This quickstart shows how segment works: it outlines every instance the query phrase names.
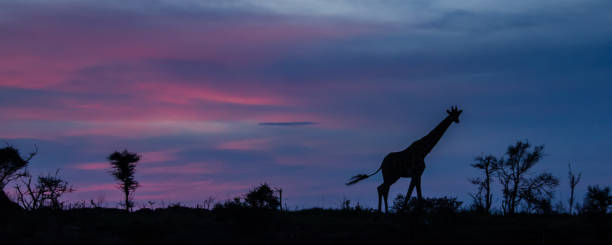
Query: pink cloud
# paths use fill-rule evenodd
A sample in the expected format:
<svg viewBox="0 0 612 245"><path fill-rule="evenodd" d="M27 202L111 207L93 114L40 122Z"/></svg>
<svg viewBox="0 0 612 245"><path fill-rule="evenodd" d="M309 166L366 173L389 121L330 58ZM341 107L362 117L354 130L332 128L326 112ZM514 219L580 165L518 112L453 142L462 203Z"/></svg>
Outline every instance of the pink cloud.
<svg viewBox="0 0 612 245"><path fill-rule="evenodd" d="M316 121L322 123L316 127L345 127L333 119L314 113L306 113L295 108L303 107L306 101L285 93L282 87L272 88L261 86L263 78L234 76L219 78L212 75L201 75L186 78L151 64L151 60L193 60L221 67L226 70L252 69L267 63L274 63L288 55L294 55L295 47L305 47L334 39L343 39L370 33L372 29L361 25L342 24L331 22L324 25L303 21L280 21L263 18L246 19L237 21L219 22L203 27L200 19L145 15L133 22L120 21L123 17L132 20L137 13L121 13L109 20L106 12L87 8L87 16L75 15L62 9L49 7L35 10L23 9L9 22L0 22L0 28L12 34L0 36L0 87L18 88L58 94L24 102L0 106L2 120L41 121L57 121L74 123L70 127L37 134L49 138L60 136L104 135L126 137L137 137L154 135L159 133L196 132L222 132L228 128L214 121L239 121L256 123L260 121ZM29 137L28 133L0 132L8 138ZM236 147L236 143L221 147ZM155 29L147 28L156 23ZM82 17L89 21L77 21ZM242 148L250 144L242 142Z"/></svg>
<svg viewBox="0 0 612 245"><path fill-rule="evenodd" d="M69 78L74 77L72 73L84 68L116 63L132 63L144 60L159 59L207 60L213 63L234 67L255 65L268 61L276 60L295 48L295 44L304 44L356 36L370 32L371 28L367 28L362 25L334 24L316 25L303 22L254 19L246 19L240 22L216 22L212 25L202 25L199 18L190 19L143 15L136 19L131 15L118 14L108 21L103 11L98 12L90 10L87 17L48 7L48 11L28 11L15 16L13 21L0 23L0 28L10 34L1 36L0 57L0 86L58 89L58 85L69 82ZM126 18L130 20L128 24L120 18ZM146 28L153 24L157 28Z"/></svg>
<svg viewBox="0 0 612 245"><path fill-rule="evenodd" d="M223 92L208 88L204 88L201 86L186 85L166 83L141 83L136 85L134 89L154 96L150 99L177 104L187 104L192 100L202 100L226 103L248 105L272 105L283 104L283 99L274 97L274 95L258 96L257 93L261 93L261 91L254 91L256 94L241 94L241 95Z"/></svg>
<svg viewBox="0 0 612 245"><path fill-rule="evenodd" d="M38 126L18 125L8 128L0 128L0 138L8 138L12 139L25 138L34 138L52 140L59 140L64 137L79 136L110 136L120 138L138 138L154 136L159 136L190 133L203 134L220 133L227 132L231 124L220 122L196 121L146 121L131 121L115 122L101 121L102 122L57 121L52 123L58 126L51 127L52 122L47 122L47 125ZM145 156L145 160L154 157L159 155Z"/></svg>
<svg viewBox="0 0 612 245"><path fill-rule="evenodd" d="M155 151L147 152L143 152L141 155L141 163L153 163L168 162L176 160L177 158L176 153L180 150L176 150L172 149L174 150Z"/></svg>
<svg viewBox="0 0 612 245"><path fill-rule="evenodd" d="M268 148L270 143L273 140L269 138L261 138L259 139L248 139L232 141L227 141L220 144L216 147L217 149L226 150L260 150Z"/></svg>

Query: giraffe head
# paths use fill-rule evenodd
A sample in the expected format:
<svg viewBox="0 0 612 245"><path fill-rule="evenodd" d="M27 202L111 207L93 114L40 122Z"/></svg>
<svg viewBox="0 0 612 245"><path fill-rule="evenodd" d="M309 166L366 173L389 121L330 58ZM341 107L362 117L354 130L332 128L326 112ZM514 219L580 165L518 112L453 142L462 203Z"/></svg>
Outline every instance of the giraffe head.
<svg viewBox="0 0 612 245"><path fill-rule="evenodd" d="M458 123L459 123L459 117L463 110L457 110L459 109L455 106L453 107L451 107L450 110L446 110L446 111L448 114L448 116L453 122Z"/></svg>

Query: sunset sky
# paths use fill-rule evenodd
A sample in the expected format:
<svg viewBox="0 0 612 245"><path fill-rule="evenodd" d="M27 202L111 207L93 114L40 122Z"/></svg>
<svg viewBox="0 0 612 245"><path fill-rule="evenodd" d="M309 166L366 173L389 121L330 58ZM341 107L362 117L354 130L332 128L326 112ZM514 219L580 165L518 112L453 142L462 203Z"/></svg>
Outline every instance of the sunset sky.
<svg viewBox="0 0 612 245"><path fill-rule="evenodd" d="M343 185L352 175L376 171L386 153L401 150L430 131L446 116L445 110L453 104L464 110L460 124L453 124L426 160L427 168L423 176L423 192L426 197L454 196L469 203L468 193L476 189L467 181L479 173L469 165L482 153L501 156L509 144L522 140L545 145L545 156L534 171L550 171L562 181L556 192L557 201L568 199L567 164L583 174L583 179L577 188L580 203L588 184L612 185L612 128L612 2L605 0L513 1L491 0L386 0L175 0L140 1L38 0L0 0L0 141L16 146L25 154L38 146L39 151L28 169L36 175L58 170L78 191L65 197L71 201L103 198L111 204L122 197L109 172L108 154L124 148L142 155L135 178L142 183L135 196L137 201L198 203L211 195L220 201L239 195L262 182L281 188L288 207L338 207L343 197L373 208L377 202L375 187L383 181L380 174L354 186ZM390 196L407 191L409 180L405 179L392 186Z"/></svg>

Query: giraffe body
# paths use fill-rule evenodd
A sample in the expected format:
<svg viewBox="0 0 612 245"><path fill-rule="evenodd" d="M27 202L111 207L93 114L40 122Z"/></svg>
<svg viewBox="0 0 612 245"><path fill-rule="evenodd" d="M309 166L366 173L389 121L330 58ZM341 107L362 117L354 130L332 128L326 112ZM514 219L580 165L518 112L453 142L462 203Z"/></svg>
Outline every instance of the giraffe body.
<svg viewBox="0 0 612 245"><path fill-rule="evenodd" d="M408 201L414 189L416 188L419 200L422 200L421 186L421 177L426 167L425 162L425 158L431 151L440 139L444 133L453 122L458 123L458 118L462 111L455 107L450 110L447 110L448 116L440 123L428 134L422 138L413 142L410 146L403 150L398 152L392 152L386 155L379 169L371 175L367 175L363 174L354 176L347 184L348 186L371 176L382 170L383 182L377 189L379 198L378 207L379 213L381 210L381 204L384 197L385 211L388 212L388 194L391 185L401 178L411 178L410 186L406 195L406 202Z"/></svg>
<svg viewBox="0 0 612 245"><path fill-rule="evenodd" d="M414 153L410 150L404 150L406 151L395 152L389 153L384 159L381 165L383 176L389 177L389 181L395 177L401 178L402 177L407 178L411 178L415 176L419 176L424 172L425 166L424 158Z"/></svg>
<svg viewBox="0 0 612 245"><path fill-rule="evenodd" d="M383 199L384 197L385 211L388 212L388 194L391 185L401 178L411 178L411 181L409 189L409 193L406 194L406 200L407 200L416 186L417 190L417 194L420 200L421 198L420 179L426 167L424 159L425 157L422 153L422 141L416 141L403 151L389 153L384 159L381 165L381 167L383 178L383 183L377 188L379 197L378 209L381 210L381 199Z"/></svg>

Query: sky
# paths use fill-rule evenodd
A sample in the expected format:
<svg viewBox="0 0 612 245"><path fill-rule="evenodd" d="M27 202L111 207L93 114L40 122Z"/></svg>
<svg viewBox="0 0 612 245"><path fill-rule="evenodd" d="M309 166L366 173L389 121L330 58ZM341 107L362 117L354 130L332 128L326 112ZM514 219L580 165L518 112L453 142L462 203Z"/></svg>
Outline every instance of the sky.
<svg viewBox="0 0 612 245"><path fill-rule="evenodd" d="M377 201L376 186L383 182L380 174L353 186L343 185L351 176L376 170L387 153L401 150L429 132L446 116L445 110L454 105L464 110L459 124L453 124L427 158L422 186L425 197L451 196L470 203L469 193L476 189L467 180L480 174L469 165L481 154L503 155L508 145L524 139L535 145L545 145L545 155L532 173L548 171L560 179L556 200L567 200L569 190L567 178L568 164L584 176L576 191L580 202L589 184L612 185L610 155L612 132L612 68L612 2L603 0L515 1L485 0L380 0L156 0L152 1L26 0L0 0L0 140L19 148L23 154L39 149L28 170L37 175L61 170L60 174L78 190L65 196L65 201L102 200L111 205L122 198L105 159L111 152L125 149L142 155L135 175L141 186L134 195L137 202L198 204L212 195L218 202L238 196L263 182L283 189L283 198L288 208L339 207L343 198L373 208ZM410 179L402 179L392 186L390 197L406 192ZM493 197L500 201L499 191Z"/></svg>

